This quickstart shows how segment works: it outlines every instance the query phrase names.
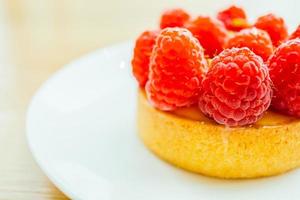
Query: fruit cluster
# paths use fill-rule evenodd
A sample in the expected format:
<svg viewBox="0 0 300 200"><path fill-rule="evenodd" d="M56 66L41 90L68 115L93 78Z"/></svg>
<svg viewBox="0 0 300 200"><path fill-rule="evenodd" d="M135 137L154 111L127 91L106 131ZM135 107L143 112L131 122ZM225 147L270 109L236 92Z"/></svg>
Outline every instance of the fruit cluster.
<svg viewBox="0 0 300 200"><path fill-rule="evenodd" d="M232 6L219 12L216 18L205 16L191 17L189 13L181 9L168 10L161 15L160 30L148 31L143 32L137 39L132 60L133 73L141 88L145 88L148 100L156 108L165 111L171 111L183 107L196 105L207 116L213 119L218 123L230 126L242 126L255 123L270 106L277 111L300 118L300 26L290 36L283 19L273 14L269 14L259 17L254 24L248 22L244 9Z"/></svg>

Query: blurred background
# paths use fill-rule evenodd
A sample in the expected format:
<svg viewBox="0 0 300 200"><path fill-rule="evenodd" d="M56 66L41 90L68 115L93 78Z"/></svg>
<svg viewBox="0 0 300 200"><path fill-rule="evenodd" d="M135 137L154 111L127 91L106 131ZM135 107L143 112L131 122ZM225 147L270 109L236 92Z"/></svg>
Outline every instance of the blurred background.
<svg viewBox="0 0 300 200"><path fill-rule="evenodd" d="M143 0L0 0L0 199L68 199L52 185L36 165L27 147L25 133L25 116L27 107L33 94L48 77L65 64L86 53L105 46L128 40L132 40L141 32L146 29L157 29L160 14L165 8L182 7L195 15L199 14L212 15L222 8L234 4L244 7L252 20L258 16L269 12L273 12L285 18L291 32L300 23L299 10L300 4L298 0L255 0L251 1L247 0L232 1L218 0L153 0L149 1Z"/></svg>

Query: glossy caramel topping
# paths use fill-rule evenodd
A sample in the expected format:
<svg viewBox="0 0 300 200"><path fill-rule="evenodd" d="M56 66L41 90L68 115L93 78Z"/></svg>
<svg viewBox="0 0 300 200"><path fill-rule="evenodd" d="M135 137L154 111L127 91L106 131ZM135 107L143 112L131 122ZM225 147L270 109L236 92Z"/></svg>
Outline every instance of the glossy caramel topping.
<svg viewBox="0 0 300 200"><path fill-rule="evenodd" d="M261 119L251 126L263 126L267 127L268 126L277 126L286 124L294 121L297 120L296 118L268 110ZM210 123L215 123L213 120L203 115L203 113L196 107L191 107L189 108L181 108L174 111L172 113L184 118Z"/></svg>

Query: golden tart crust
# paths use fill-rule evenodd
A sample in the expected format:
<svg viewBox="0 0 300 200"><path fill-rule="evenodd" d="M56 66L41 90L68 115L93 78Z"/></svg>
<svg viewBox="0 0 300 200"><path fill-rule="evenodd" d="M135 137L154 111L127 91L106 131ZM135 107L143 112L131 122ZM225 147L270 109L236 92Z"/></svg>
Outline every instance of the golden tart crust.
<svg viewBox="0 0 300 200"><path fill-rule="evenodd" d="M152 107L148 102L143 90L139 90L138 95L138 100L137 121L139 134L146 146L161 158L181 168L194 172L210 176L225 178L252 178L279 174L300 166L300 120L268 111L268 113L259 121L251 127L228 128L217 124L211 120L205 117L196 109L192 108L179 110L174 113L160 111Z"/></svg>

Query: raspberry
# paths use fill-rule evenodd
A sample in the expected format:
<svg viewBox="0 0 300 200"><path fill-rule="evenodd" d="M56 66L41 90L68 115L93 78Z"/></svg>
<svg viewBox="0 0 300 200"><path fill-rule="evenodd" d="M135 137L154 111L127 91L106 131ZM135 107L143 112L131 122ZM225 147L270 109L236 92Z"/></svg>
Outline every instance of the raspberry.
<svg viewBox="0 0 300 200"><path fill-rule="evenodd" d="M264 62L265 61L269 58L273 51L273 47L272 42L269 36L265 31L255 28L251 28L249 29L245 29L233 35L227 42L225 46L226 48L239 47L247 47L255 53L263 58Z"/></svg>
<svg viewBox="0 0 300 200"><path fill-rule="evenodd" d="M202 79L203 75L207 68L207 64L203 53L203 49L197 40L189 31L183 28L166 28L161 32L156 41L151 57L149 75L149 79L146 85L146 90L147 96L151 104L158 109L166 111L173 110L179 107L185 107L197 103Z"/></svg>
<svg viewBox="0 0 300 200"><path fill-rule="evenodd" d="M287 28L283 19L272 14L267 14L269 15L265 15L258 18L254 26L260 29L265 30L269 34L271 39L274 46L278 46L281 43L286 39L288 35Z"/></svg>
<svg viewBox="0 0 300 200"><path fill-rule="evenodd" d="M155 43L155 40L158 34L158 31L145 31L140 35L136 41L135 47L134 50L134 54L131 62L132 64L132 70L135 77L139 83L140 87L144 87L148 79L149 65L150 57L153 47Z"/></svg>
<svg viewBox="0 0 300 200"><path fill-rule="evenodd" d="M205 50L205 54L209 56L209 57L213 57L214 56L223 50L223 47L227 34L225 27L218 21L214 20L209 17L198 16L195 20L194 20L188 23L187 22L186 28L191 31L193 35L197 38Z"/></svg>
<svg viewBox="0 0 300 200"><path fill-rule="evenodd" d="M245 28L249 27L246 15L243 9L235 6L232 6L228 8L219 12L217 16L218 19L224 23L225 27L229 30L235 31L239 31Z"/></svg>
<svg viewBox="0 0 300 200"><path fill-rule="evenodd" d="M199 107L203 113L212 118L218 123L230 126L240 126L252 124L258 120L268 108L271 102L272 91L271 86L271 81L269 76L268 69L261 58L255 54L247 47L237 48L227 49L222 52L212 60L211 65L205 79L202 81L202 94L199 99Z"/></svg>
<svg viewBox="0 0 300 200"><path fill-rule="evenodd" d="M295 31L290 35L289 39L291 39L300 38L300 24Z"/></svg>
<svg viewBox="0 0 300 200"><path fill-rule="evenodd" d="M274 53L270 58L268 63L270 71L270 76L273 82L274 86L274 94L272 102L272 107L284 113L295 116L300 117L300 39L294 39L286 42L282 44L276 49Z"/></svg>
<svg viewBox="0 0 300 200"><path fill-rule="evenodd" d="M183 27L185 23L189 20L190 16L187 12L182 9L176 8L178 9L171 9L164 12L161 17L160 28L163 29L167 27Z"/></svg>

